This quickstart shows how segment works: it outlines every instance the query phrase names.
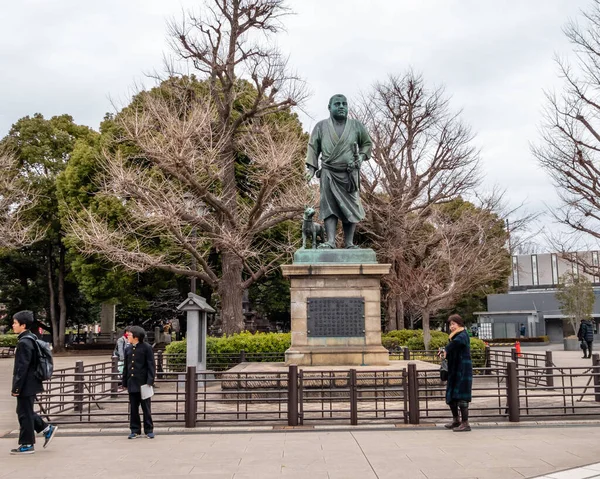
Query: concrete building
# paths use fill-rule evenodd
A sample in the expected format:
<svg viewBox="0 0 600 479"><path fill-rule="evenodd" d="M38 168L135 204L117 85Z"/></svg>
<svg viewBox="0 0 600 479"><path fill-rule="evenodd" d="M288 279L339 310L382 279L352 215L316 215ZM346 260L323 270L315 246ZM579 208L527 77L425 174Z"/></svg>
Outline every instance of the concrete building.
<svg viewBox="0 0 600 479"><path fill-rule="evenodd" d="M477 313L481 339L510 338L519 337L520 325L526 325L526 336L538 336L547 335L552 342L562 342L564 337L575 333L570 323L561 312L555 296L560 277L569 272L587 277L593 284L596 297L593 314L597 334L600 320L600 277L585 273L581 264L599 267L599 251L589 251L573 253L569 259L565 259L560 253L555 253L524 255L516 255L512 257L512 273L509 279L509 289L507 294L493 294L487 296L487 311Z"/></svg>

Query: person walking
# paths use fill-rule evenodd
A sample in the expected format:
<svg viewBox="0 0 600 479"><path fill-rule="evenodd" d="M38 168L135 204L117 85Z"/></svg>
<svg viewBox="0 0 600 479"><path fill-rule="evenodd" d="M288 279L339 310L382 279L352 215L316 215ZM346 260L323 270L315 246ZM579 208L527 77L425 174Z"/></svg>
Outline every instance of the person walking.
<svg viewBox="0 0 600 479"><path fill-rule="evenodd" d="M446 358L448 365L448 378L446 386L446 401L451 410L453 418L452 422L445 425L446 429L451 429L455 432L465 432L471 430L468 420L468 407L472 397L472 387L473 373L470 349L470 339L464 327L464 321L457 313L449 317L447 321L450 329L449 342L442 354Z"/></svg>
<svg viewBox="0 0 600 479"><path fill-rule="evenodd" d="M124 368L125 350L129 345L128 337L129 333L129 327L125 327L124 331L122 336L118 338L112 356L117 358L118 366L118 371L121 377L117 379L122 379L123 372ZM121 392L125 389L120 385L117 392Z"/></svg>
<svg viewBox="0 0 600 479"><path fill-rule="evenodd" d="M17 399L17 413L19 424L19 437L18 441L19 447L10 451L12 455L34 454L35 433L42 433L44 438L44 449L48 446L56 434L57 426L47 424L34 410L34 403L37 394L43 391L42 381L34 374L39 360L36 342L37 338L31 331L34 321L34 317L32 311L20 311L13 316L13 331L19 336L16 350L11 395Z"/></svg>
<svg viewBox="0 0 600 479"><path fill-rule="evenodd" d="M144 432L148 438L153 439L155 436L153 430L153 423L151 413L151 397L142 398L142 391L145 386L153 387L155 376L155 367L154 354L151 345L145 342L145 330L138 326L132 326L129 331L128 341L132 346L125 349L124 370L122 384L128 390L130 406L130 434L127 439L134 439L139 437L142 431L139 411L140 405L143 411L144 427Z"/></svg>
<svg viewBox="0 0 600 479"><path fill-rule="evenodd" d="M526 327L524 323L521 323L520 326L520 335L522 338L526 337Z"/></svg>
<svg viewBox="0 0 600 479"><path fill-rule="evenodd" d="M581 347L583 351L584 356L581 358L591 358L594 335L594 327L591 321L586 319L581 321L577 336L581 343Z"/></svg>

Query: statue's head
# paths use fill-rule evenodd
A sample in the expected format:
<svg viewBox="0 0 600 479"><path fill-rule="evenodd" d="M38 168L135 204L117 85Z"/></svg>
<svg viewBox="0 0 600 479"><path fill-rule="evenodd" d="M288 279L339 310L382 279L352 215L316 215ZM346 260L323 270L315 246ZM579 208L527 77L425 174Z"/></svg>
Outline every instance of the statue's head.
<svg viewBox="0 0 600 479"><path fill-rule="evenodd" d="M346 119L348 114L348 105L347 100L345 96L341 94L336 94L329 99L328 109L332 118L339 121Z"/></svg>

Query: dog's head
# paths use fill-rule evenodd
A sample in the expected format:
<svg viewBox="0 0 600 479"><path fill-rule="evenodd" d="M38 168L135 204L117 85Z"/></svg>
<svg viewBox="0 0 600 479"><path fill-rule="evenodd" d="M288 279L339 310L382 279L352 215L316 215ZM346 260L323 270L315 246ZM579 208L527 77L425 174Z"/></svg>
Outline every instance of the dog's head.
<svg viewBox="0 0 600 479"><path fill-rule="evenodd" d="M309 220L313 218L315 214L315 209L311 207L306 207L304 213L304 218L305 220Z"/></svg>

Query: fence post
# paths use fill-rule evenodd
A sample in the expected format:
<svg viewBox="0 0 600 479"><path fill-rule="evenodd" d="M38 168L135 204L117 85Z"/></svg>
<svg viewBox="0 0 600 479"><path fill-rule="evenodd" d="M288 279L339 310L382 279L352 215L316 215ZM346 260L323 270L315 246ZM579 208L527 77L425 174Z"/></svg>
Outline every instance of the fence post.
<svg viewBox="0 0 600 479"><path fill-rule="evenodd" d="M119 382L118 357L112 357L111 372L111 398L114 399L118 397L118 390Z"/></svg>
<svg viewBox="0 0 600 479"><path fill-rule="evenodd" d="M197 408L197 383L196 366L188 366L186 372L185 395L185 428L191 428L196 426Z"/></svg>
<svg viewBox="0 0 600 479"><path fill-rule="evenodd" d="M298 409L298 370L297 365L293 364L289 366L288 373L288 406L287 410L288 420L288 426L298 426L298 416L299 418Z"/></svg>
<svg viewBox="0 0 600 479"><path fill-rule="evenodd" d="M157 353L156 357L157 369L157 378L161 379L165 376L163 374L164 370L163 357L163 352L164 351L160 350Z"/></svg>
<svg viewBox="0 0 600 479"><path fill-rule="evenodd" d="M77 361L75 365L74 386L74 411L79 412L83 412L83 404L84 382L84 378L83 374L84 370L84 365L83 361Z"/></svg>
<svg viewBox="0 0 600 479"><path fill-rule="evenodd" d="M520 412L519 389L518 378L517 363L513 361L509 361L507 364L507 404L509 420L511 422L520 422Z"/></svg>
<svg viewBox="0 0 600 479"><path fill-rule="evenodd" d="M554 365L553 360L552 351L546 351L545 356L545 363L546 369L545 373L546 375L546 386L552 388L554 387L553 369L552 368Z"/></svg>
<svg viewBox="0 0 600 479"><path fill-rule="evenodd" d="M594 353L592 356L593 372L594 376L593 377L594 386L595 400L596 402L600 402L600 356L598 353Z"/></svg>
<svg viewBox="0 0 600 479"><path fill-rule="evenodd" d="M239 362L241 363L246 362L246 354L245 350L241 349L239 355Z"/></svg>
<svg viewBox="0 0 600 479"><path fill-rule="evenodd" d="M420 413L419 406L418 377L418 375L415 363L408 363L408 387L409 409L409 424L419 424Z"/></svg>
<svg viewBox="0 0 600 479"><path fill-rule="evenodd" d="M491 373L491 369L490 371L491 365L491 350L490 346L486 344L484 351L484 368L485 366L484 374L486 375L490 375Z"/></svg>
<svg viewBox="0 0 600 479"><path fill-rule="evenodd" d="M407 361L411 360L410 359L410 349L409 351L408 347L403 347L403 359Z"/></svg>
<svg viewBox="0 0 600 479"><path fill-rule="evenodd" d="M516 347L512 347L514 348L511 348L511 357L512 361L513 361L518 364L518 355Z"/></svg>
<svg viewBox="0 0 600 479"><path fill-rule="evenodd" d="M357 379L357 373L356 369L350 369L349 374L350 401L350 415L351 425L358 425L358 402Z"/></svg>

